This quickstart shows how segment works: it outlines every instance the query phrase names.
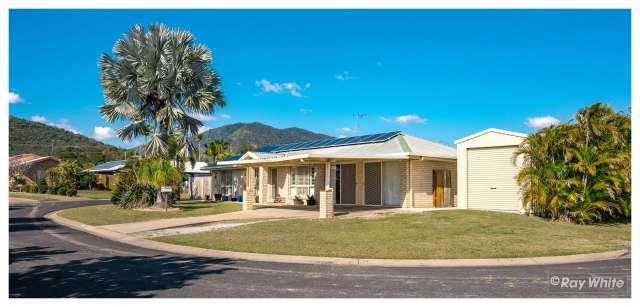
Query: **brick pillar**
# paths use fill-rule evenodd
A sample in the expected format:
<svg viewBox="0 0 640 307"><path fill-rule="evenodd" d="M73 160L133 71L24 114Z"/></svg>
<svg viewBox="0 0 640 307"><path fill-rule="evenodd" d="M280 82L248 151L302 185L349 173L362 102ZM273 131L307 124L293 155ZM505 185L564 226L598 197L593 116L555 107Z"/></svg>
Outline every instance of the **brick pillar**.
<svg viewBox="0 0 640 307"><path fill-rule="evenodd" d="M334 216L334 208L333 191L332 189L328 189L320 192L319 207L320 205L320 218L333 218Z"/></svg>
<svg viewBox="0 0 640 307"><path fill-rule="evenodd" d="M252 210L255 202L256 191L255 190L255 172L253 167L246 167L245 184L245 189L243 192L243 211Z"/></svg>
<svg viewBox="0 0 640 307"><path fill-rule="evenodd" d="M244 190L243 193L243 204L242 202L243 207L243 211L253 210L253 206L255 202L255 190Z"/></svg>
<svg viewBox="0 0 640 307"><path fill-rule="evenodd" d="M355 169L356 173L355 180L355 194L356 192L355 199L355 205L363 205L365 204L364 199L365 190L364 181L364 162L359 160L356 164Z"/></svg>

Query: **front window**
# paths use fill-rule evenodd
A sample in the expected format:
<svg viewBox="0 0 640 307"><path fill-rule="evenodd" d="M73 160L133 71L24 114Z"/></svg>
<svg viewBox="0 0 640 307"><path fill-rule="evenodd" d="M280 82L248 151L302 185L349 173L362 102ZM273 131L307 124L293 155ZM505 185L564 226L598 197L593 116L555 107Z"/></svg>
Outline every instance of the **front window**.
<svg viewBox="0 0 640 307"><path fill-rule="evenodd" d="M291 195L298 196L306 196L313 195L314 193L315 176L316 174L315 168L308 166L301 166L297 167L291 167Z"/></svg>

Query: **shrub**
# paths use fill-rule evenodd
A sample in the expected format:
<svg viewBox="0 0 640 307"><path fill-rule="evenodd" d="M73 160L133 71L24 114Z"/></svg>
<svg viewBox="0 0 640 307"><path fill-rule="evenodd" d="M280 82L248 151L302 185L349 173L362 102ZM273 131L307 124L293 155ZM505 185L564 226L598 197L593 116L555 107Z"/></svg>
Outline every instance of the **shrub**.
<svg viewBox="0 0 640 307"><path fill-rule="evenodd" d="M32 184L28 184L28 185L23 186L23 191L27 193L34 193L34 188L36 188L38 187Z"/></svg>
<svg viewBox="0 0 640 307"><path fill-rule="evenodd" d="M123 194L126 192L126 187L125 183L122 180L117 183L115 188L114 189L111 194L110 200L112 204L117 205L119 205L121 199Z"/></svg>
<svg viewBox="0 0 640 307"><path fill-rule="evenodd" d="M579 110L575 117L575 121L552 126L542 129L524 139L514 156L514 162L519 154L523 157L523 165L516 179L522 188L522 196L523 205L528 206L532 214L556 220L586 223L605 221L625 220L631 217L631 116L616 112L605 104L597 103L589 107Z"/></svg>
<svg viewBox="0 0 640 307"><path fill-rule="evenodd" d="M122 208L143 208L152 206L155 202L156 195L157 189L151 185L145 184L133 184L126 189L122 195L118 204Z"/></svg>
<svg viewBox="0 0 640 307"><path fill-rule="evenodd" d="M74 197L77 196L77 190L73 188L68 188L66 192L66 196Z"/></svg>
<svg viewBox="0 0 640 307"><path fill-rule="evenodd" d="M66 195L67 188L63 186L61 187L59 187L57 191L57 194L60 195Z"/></svg>
<svg viewBox="0 0 640 307"><path fill-rule="evenodd" d="M48 193L54 195L56 195L59 188L58 186L52 186L48 188Z"/></svg>
<svg viewBox="0 0 640 307"><path fill-rule="evenodd" d="M104 184L100 183L98 183L95 185L95 189L100 191L105 190L105 188Z"/></svg>
<svg viewBox="0 0 640 307"><path fill-rule="evenodd" d="M307 203L305 203L309 206L312 206L316 204L316 203L315 199L313 195L309 195L307 199Z"/></svg>
<svg viewBox="0 0 640 307"><path fill-rule="evenodd" d="M46 181L43 177L38 183L38 192L43 194L47 192L48 188L48 186Z"/></svg>

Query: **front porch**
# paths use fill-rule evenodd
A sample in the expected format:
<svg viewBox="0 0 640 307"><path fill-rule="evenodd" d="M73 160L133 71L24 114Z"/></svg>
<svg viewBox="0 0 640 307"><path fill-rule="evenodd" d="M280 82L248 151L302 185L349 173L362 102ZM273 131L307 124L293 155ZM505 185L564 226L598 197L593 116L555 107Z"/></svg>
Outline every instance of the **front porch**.
<svg viewBox="0 0 640 307"><path fill-rule="evenodd" d="M362 159L290 158L285 160L248 158L213 169L212 191L224 200L243 202L243 210L252 210L254 205L278 206L318 212L321 218L329 218L335 216L340 209L352 211L377 210L391 208L409 208L420 207L424 208L455 207L455 194L452 184L452 171L455 172L455 164L447 160L415 158Z"/></svg>

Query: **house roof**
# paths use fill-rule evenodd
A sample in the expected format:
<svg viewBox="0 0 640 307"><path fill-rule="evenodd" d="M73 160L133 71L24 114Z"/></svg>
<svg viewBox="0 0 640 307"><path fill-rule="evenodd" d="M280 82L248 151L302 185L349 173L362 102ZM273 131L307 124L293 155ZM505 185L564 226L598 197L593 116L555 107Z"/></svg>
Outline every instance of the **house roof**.
<svg viewBox="0 0 640 307"><path fill-rule="evenodd" d="M282 145L259 149L254 152L248 152L236 159L221 161L216 165L209 166L205 169L222 169L229 166L266 162L277 162L311 158L342 159L406 159L412 156L416 156L449 159L456 159L457 154L455 148L423 139L400 132L390 132L349 138L315 141Z"/></svg>
<svg viewBox="0 0 640 307"><path fill-rule="evenodd" d="M494 128L489 128L474 134L468 136L458 140L454 141L455 145L469 140L486 134L489 133L496 133L514 136L519 137L523 137L521 138L527 137L527 134L511 131Z"/></svg>
<svg viewBox="0 0 640 307"><path fill-rule="evenodd" d="M117 160L113 161L109 161L98 165L96 165L84 171L88 172L101 173L115 172L125 167L126 163L126 160ZM186 162L184 166L185 168L184 173L192 173L196 174L200 173L202 174L206 174L209 172L201 169L207 166L207 162L197 162L192 166L190 162ZM172 161L172 165L175 165L175 161Z"/></svg>
<svg viewBox="0 0 640 307"><path fill-rule="evenodd" d="M58 161L58 159L52 156L41 156L34 154L29 153L27 154L23 154L12 156L8 159L11 163L24 164L30 164L46 160L53 160Z"/></svg>
<svg viewBox="0 0 640 307"><path fill-rule="evenodd" d="M114 172L119 170L125 167L126 161L124 160L117 160L113 161L110 161L100 164L94 166L84 171L89 172L99 173L104 172Z"/></svg>

